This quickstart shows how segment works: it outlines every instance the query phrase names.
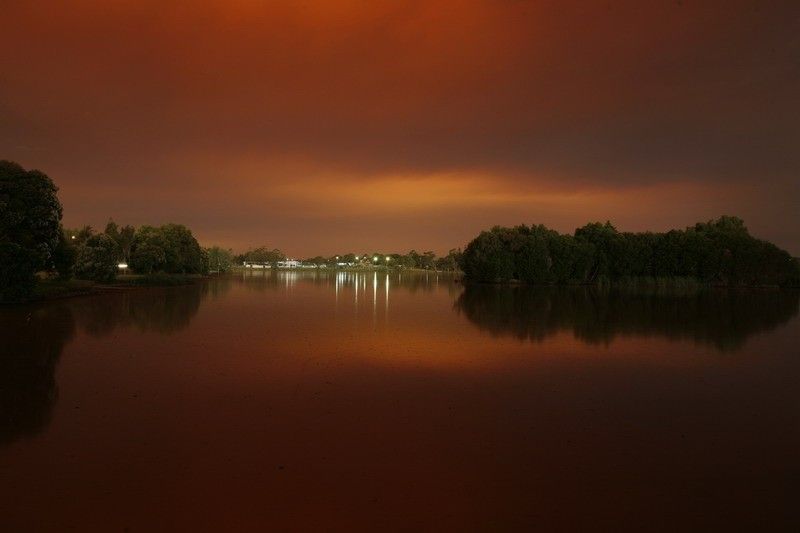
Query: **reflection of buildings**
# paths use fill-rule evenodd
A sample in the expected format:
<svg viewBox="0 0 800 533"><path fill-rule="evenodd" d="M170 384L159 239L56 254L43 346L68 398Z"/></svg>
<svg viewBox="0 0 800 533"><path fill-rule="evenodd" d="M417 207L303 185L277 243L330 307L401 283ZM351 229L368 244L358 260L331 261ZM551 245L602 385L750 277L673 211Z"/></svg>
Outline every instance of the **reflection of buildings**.
<svg viewBox="0 0 800 533"><path fill-rule="evenodd" d="M769 290L704 290L688 293L605 290L593 288L571 288L467 285L454 306L479 328L495 335L507 335L539 342L562 330L572 330L576 338L591 344L611 342L617 335L660 336L672 339L690 339L697 343L710 344L721 350L737 350L752 334L770 330L784 323L797 314L800 295L797 291Z"/></svg>
<svg viewBox="0 0 800 533"><path fill-rule="evenodd" d="M290 291L299 285L313 285L328 288L331 292L331 303L337 312L343 312L349 305L358 315L362 312L371 312L375 321L381 316L388 316L390 300L390 291L403 291L413 293L418 291L429 292L435 290L438 285L440 277L450 280L453 276L434 273L401 273L373 270L291 269L281 270L273 269L257 271L251 270L242 271L238 277L246 289L254 291Z"/></svg>

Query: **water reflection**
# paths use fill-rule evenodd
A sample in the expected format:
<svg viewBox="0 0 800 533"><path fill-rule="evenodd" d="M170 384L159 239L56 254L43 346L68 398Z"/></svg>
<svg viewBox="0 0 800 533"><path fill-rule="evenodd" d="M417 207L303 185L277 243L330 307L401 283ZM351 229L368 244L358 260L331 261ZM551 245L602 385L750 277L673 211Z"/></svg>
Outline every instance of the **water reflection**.
<svg viewBox="0 0 800 533"><path fill-rule="evenodd" d="M438 314L436 328L408 317L437 313L435 302L440 302L445 310L449 306L481 330L496 335L541 342L561 331L569 331L588 345L609 344L618 336L658 336L670 339L686 339L724 351L738 350L750 336L777 328L799 313L800 293L784 291L705 291L680 293L605 291L583 288L550 288L471 286L462 287L447 276L398 274L382 272L253 272L189 286L160 289L142 289L35 306L0 309L0 444L10 443L20 437L34 435L46 427L57 398L56 369L63 349L79 332L94 338L106 337L118 328L167 336L190 326L205 301L228 300L230 291L284 293L290 300L252 301L249 316L274 317L275 310L309 319L308 328L332 338L321 338L319 350L339 342L352 349L346 337L349 325L336 337L343 322L329 328L329 324L343 317L372 316L373 330L377 323L388 324L391 303L394 333L408 327L403 339L415 334L434 343L431 331L457 330L463 326Z"/></svg>
<svg viewBox="0 0 800 533"><path fill-rule="evenodd" d="M300 284L332 288L338 296L343 289L354 290L353 298L359 297L363 299L367 291L376 293L380 289L388 295L389 287L393 290L403 290L411 293L435 291L440 281L450 284L454 278L451 274L425 273L390 273L383 271L330 271L320 270L298 271L264 270L246 270L237 275L247 289L260 291L273 290L289 290Z"/></svg>
<svg viewBox="0 0 800 533"><path fill-rule="evenodd" d="M55 379L56 367L64 347L74 336L76 327L71 311L67 305L56 305L35 309L25 309L20 312L3 312L0 316L0 401L0 445L7 444L23 436L33 436L48 425L57 396L57 385Z"/></svg>
<svg viewBox="0 0 800 533"><path fill-rule="evenodd" d="M689 339L699 344L711 345L724 352L739 349L749 337L757 333L772 330L797 315L800 295L797 291L765 290L704 290L683 292L604 290L589 288L506 287L475 285L466 287L455 303L455 308L480 329L498 336L509 335L520 339L541 342L560 331L571 330L577 339L590 344L608 344L619 335L642 336L660 336L671 339Z"/></svg>
<svg viewBox="0 0 800 533"><path fill-rule="evenodd" d="M135 328L139 331L171 334L187 327L198 312L202 300L218 298L231 289L231 280L221 279L214 282L181 287L124 291L120 293L73 299L68 301L38 306L10 307L0 310L0 445L9 443L20 437L35 435L47 426L57 398L56 367L65 346L74 338L77 330L93 337L105 337L118 328Z"/></svg>
<svg viewBox="0 0 800 533"><path fill-rule="evenodd" d="M633 293L464 286L447 277L377 272L345 273L297 273L222 277L197 286L138 290L0 310L0 498L6 504L0 530L151 530L156 522L198 530L260 530L268 520L273 529L387 529L401 516L411 529L425 523L442 530L595 530L622 523L641 530L656 522L671 530L775 529L795 511L799 442L796 344L800 321L777 327L798 312L798 294L773 292ZM735 357L721 357L713 347L734 350L751 338ZM685 338L689 342L669 343L663 337Z"/></svg>
<svg viewBox="0 0 800 533"><path fill-rule="evenodd" d="M132 291L110 297L87 298L76 301L73 307L79 327L89 335L101 337L110 334L118 327L134 327L143 332L150 331L167 334L175 332L187 327L200 308L200 303L207 290L207 284L189 286L164 290L160 289Z"/></svg>

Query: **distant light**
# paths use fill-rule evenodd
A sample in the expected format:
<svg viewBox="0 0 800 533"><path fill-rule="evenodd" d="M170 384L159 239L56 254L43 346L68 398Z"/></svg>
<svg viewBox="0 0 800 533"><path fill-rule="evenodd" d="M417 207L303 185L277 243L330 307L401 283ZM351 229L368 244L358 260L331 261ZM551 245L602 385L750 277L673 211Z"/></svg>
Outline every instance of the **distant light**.
<svg viewBox="0 0 800 533"><path fill-rule="evenodd" d="M387 262L392 258L388 256L387 257L386 255L385 259Z"/></svg>
<svg viewBox="0 0 800 533"><path fill-rule="evenodd" d="M377 256L374 256L373 259L374 262L377 262L378 258Z"/></svg>
<svg viewBox="0 0 800 533"><path fill-rule="evenodd" d="M73 235L71 237L72 240L76 239L76 237L77 236Z"/></svg>
<svg viewBox="0 0 800 533"><path fill-rule="evenodd" d="M120 263L117 265L119 269L126 269L128 267L127 263Z"/></svg>

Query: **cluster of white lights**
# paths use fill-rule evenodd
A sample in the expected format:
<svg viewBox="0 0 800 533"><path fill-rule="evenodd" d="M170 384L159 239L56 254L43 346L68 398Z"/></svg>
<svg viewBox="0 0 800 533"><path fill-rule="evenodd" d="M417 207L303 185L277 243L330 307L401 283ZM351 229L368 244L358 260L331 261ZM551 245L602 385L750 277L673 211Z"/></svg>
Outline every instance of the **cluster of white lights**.
<svg viewBox="0 0 800 533"><path fill-rule="evenodd" d="M373 257L373 262L377 262L379 259L378 255ZM385 261L390 261L391 257L387 256L384 257ZM360 256L355 256L355 258L354 258L357 262L360 258ZM338 261L340 258L340 256L335 256L335 259ZM365 256L364 256L365 258L367 257Z"/></svg>

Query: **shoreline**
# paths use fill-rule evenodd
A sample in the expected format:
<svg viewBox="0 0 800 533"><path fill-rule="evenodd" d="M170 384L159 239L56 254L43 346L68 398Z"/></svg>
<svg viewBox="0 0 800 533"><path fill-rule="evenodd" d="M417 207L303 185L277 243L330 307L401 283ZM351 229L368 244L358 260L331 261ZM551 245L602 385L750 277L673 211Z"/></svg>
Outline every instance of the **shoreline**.
<svg viewBox="0 0 800 533"><path fill-rule="evenodd" d="M39 303L68 298L105 294L151 288L159 288L185 286L200 282L211 277L210 275L160 274L156 275L126 275L109 282L100 282L89 280L74 279L66 280L51 279L39 280L30 299L18 302L6 302L1 305L11 306L25 304Z"/></svg>

